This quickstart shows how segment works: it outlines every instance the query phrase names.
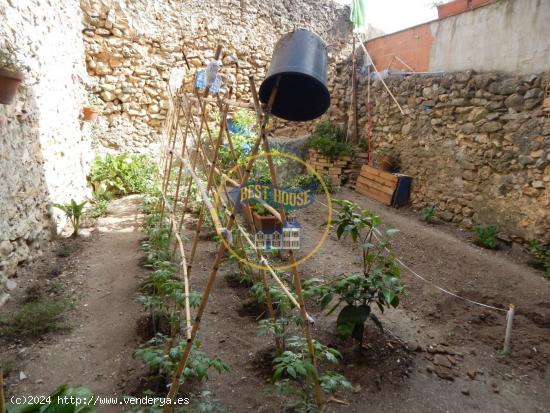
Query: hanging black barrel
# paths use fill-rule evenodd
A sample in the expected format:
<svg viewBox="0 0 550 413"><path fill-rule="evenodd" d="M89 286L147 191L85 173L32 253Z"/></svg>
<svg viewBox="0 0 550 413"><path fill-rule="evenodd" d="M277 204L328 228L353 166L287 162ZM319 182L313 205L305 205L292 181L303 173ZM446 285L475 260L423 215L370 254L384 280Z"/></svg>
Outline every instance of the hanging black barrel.
<svg viewBox="0 0 550 413"><path fill-rule="evenodd" d="M330 95L326 85L327 79L327 69L328 57L326 45L320 37L313 33L306 30L296 30L283 36L276 44L267 77L261 85L259 93L261 102L267 103L275 86L280 78L271 113L280 118L291 121L308 121L317 118L327 111L330 105Z"/></svg>

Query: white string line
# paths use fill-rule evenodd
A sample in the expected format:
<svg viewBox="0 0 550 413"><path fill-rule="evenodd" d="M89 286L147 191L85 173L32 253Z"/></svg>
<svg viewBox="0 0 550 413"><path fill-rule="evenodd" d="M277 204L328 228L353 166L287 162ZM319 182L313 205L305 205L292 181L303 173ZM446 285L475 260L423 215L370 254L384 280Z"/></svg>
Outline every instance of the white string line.
<svg viewBox="0 0 550 413"><path fill-rule="evenodd" d="M439 290L454 297L465 301L469 303L477 305L491 309L504 312L508 312L506 309L500 308L472 300L458 295L444 288L439 286L433 282L425 278L416 272L407 265L400 259L397 257L394 259L404 268L410 272L410 273ZM376 228L374 235L378 242L382 242L376 233L381 234ZM327 208L329 207L320 201L318 199L317 201L316 201ZM386 247L383 248L390 253L392 252Z"/></svg>

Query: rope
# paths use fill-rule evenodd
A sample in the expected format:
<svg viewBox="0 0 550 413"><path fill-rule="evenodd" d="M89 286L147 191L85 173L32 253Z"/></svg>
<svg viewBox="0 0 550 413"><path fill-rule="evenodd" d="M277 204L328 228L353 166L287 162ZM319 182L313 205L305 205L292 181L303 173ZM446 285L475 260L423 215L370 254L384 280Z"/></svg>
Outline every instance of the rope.
<svg viewBox="0 0 550 413"><path fill-rule="evenodd" d="M472 304L502 312L508 312L508 310L501 308L493 306L472 300L468 298L460 296L459 295L439 286L433 282L427 279L416 272L407 265L399 258L395 256L395 259L402 267L421 280L429 284L438 290L454 297L462 300ZM377 230L375 230L374 236L381 244L381 240L377 234L382 234ZM328 206L318 200L316 201L328 209ZM387 247L383 247L387 252L391 252Z"/></svg>

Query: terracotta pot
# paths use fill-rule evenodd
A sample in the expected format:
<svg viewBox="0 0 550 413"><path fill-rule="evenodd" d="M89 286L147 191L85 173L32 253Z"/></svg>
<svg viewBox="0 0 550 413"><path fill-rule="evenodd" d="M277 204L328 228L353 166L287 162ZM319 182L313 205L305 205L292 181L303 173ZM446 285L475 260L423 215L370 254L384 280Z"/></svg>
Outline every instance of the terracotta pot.
<svg viewBox="0 0 550 413"><path fill-rule="evenodd" d="M10 71L0 68L0 103L8 105L12 103L17 93L17 90L19 85L23 79L22 73L18 72L14 72Z"/></svg>
<svg viewBox="0 0 550 413"><path fill-rule="evenodd" d="M266 216L259 215L256 211L252 210L252 214L256 231L270 231L281 230L281 224L279 220L274 216L270 215Z"/></svg>
<svg viewBox="0 0 550 413"><path fill-rule="evenodd" d="M98 114L97 110L93 108L89 107L84 107L83 110L83 117L84 121L93 121L97 118Z"/></svg>
<svg viewBox="0 0 550 413"><path fill-rule="evenodd" d="M378 164L379 168L380 169L384 171L391 172L396 168L397 162L395 158L389 155L385 155L380 159Z"/></svg>

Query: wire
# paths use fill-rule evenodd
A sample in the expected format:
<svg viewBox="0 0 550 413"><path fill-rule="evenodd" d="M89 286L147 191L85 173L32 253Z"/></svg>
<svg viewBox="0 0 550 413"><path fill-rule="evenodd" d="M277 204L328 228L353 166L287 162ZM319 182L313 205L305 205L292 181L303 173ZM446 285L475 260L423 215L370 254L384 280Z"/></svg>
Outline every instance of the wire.
<svg viewBox="0 0 550 413"><path fill-rule="evenodd" d="M439 286L433 282L427 279L416 272L407 265L399 258L395 256L395 259L403 268L407 270L412 274L423 281L431 285L435 288L447 294L472 304L499 311L504 312L508 312L508 310L479 302L463 297L444 288ZM378 242L382 242L377 233L381 235L379 231L375 229L374 235ZM317 202L324 206L328 208L329 207L320 201L318 199ZM386 247L383 248L388 252L391 251Z"/></svg>

